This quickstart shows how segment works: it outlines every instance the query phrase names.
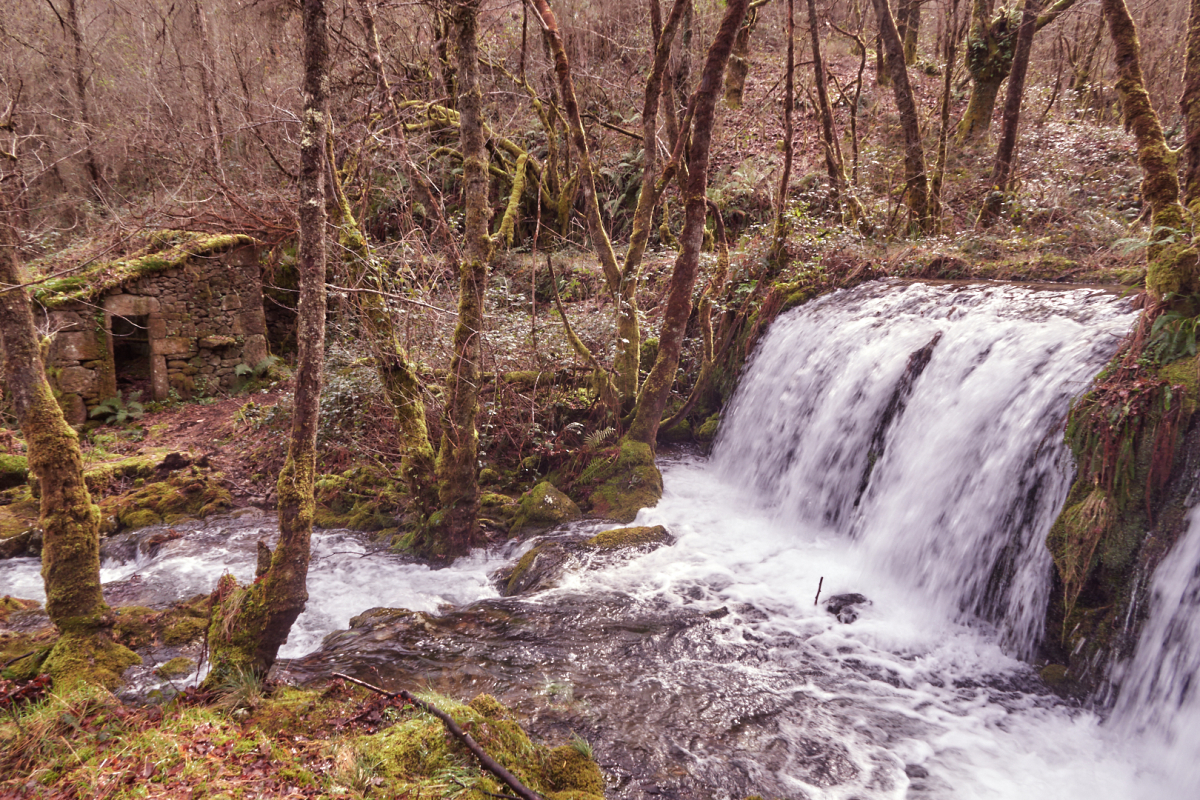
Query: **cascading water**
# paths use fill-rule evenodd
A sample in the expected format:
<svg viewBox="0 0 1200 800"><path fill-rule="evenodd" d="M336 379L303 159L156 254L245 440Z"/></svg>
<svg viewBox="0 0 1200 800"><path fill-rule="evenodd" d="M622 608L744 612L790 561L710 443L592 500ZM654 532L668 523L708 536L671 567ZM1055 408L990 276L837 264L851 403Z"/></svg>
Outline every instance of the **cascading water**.
<svg viewBox="0 0 1200 800"><path fill-rule="evenodd" d="M311 603L326 610L288 650L301 653L324 631L375 605L409 605L424 613L371 612L326 639L320 650L283 666L293 677L319 677L337 669L398 686L424 683L459 696L487 690L516 707L534 730L561 740L574 730L592 742L616 798L735 798L747 796L851 800L1056 797L1107 800L1185 796L1190 767L1147 755L1164 737L1196 762L1197 725L1185 718L1194 700L1175 666L1141 682L1137 659L1129 670L1131 709L1162 696L1160 716L1119 713L1111 726L1049 694L1020 657L1030 653L1039 634L1051 568L1042 542L1066 490L1068 473L1060 428L1071 397L1081 393L1135 319L1126 302L1096 291L1041 292L1006 286L970 287L875 283L818 300L781 317L766 336L744 378L711 460L684 457L664 465L665 497L637 523L666 525L676 541L653 552L580 556L554 588L521 598L497 598L482 576L521 552L494 553L437 573L383 554L344 555L355 546L339 533L320 545ZM1160 638L1152 621L1140 651L1174 641L1185 662L1198 647L1189 613L1168 611ZM196 567L212 582L221 568L253 573L252 546ZM866 596L839 619L813 600L823 579L822 598L855 592ZM1155 577L1182 598L1195 593L1189 571L1200 558L1199 532L1195 557L1176 577ZM165 562L161 555L124 568L146 574ZM582 539L594 526L551 532L557 539ZM1154 609L1181 606L1164 590ZM13 570L0 564L0 588L15 580Z"/></svg>

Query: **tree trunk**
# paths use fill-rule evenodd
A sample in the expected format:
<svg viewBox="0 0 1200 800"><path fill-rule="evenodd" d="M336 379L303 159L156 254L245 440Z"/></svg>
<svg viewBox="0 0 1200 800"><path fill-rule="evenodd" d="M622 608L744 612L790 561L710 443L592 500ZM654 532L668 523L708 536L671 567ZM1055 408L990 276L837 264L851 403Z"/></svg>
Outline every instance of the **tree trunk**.
<svg viewBox="0 0 1200 800"><path fill-rule="evenodd" d="M738 110L742 105L746 81L750 67L750 42L757 20L757 7L749 10L745 21L736 34L725 81L724 98L727 107Z"/></svg>
<svg viewBox="0 0 1200 800"><path fill-rule="evenodd" d="M87 90L86 48L84 37L80 0L67 0L67 10L69 31L72 41L73 58L72 63L73 86L78 106L79 122L84 136L83 156L85 169L93 192L98 199L102 197L102 181L101 170L93 148L94 125L89 96Z"/></svg>
<svg viewBox="0 0 1200 800"><path fill-rule="evenodd" d="M199 0L192 0L192 9L195 17L196 31L201 53L201 82L204 110L207 122L210 147L210 157L213 168L218 174L222 174L222 153L224 141L224 133L216 87L216 60L205 13Z"/></svg>
<svg viewBox="0 0 1200 800"><path fill-rule="evenodd" d="M310 539L315 506L316 441L324 354L326 298L326 261L324 235L326 221L325 158L328 105L328 57L327 22L324 0L304 0L302 9L304 41L303 115L300 142L298 269L300 294L297 316L298 353L289 448L277 485L280 536L266 571L247 587L239 587L231 575L222 577L214 594L214 614L208 637L212 669L204 685L212 689L239 673L264 679L307 600L306 580L310 557Z"/></svg>
<svg viewBox="0 0 1200 800"><path fill-rule="evenodd" d="M932 215L940 228L942 210L941 201L942 187L948 153L948 139L950 123L950 109L958 43L962 32L959 26L957 13L959 6L958 0L951 0L950 10L948 15L944 49L945 57L940 112L939 132L934 171L931 180L931 191L930 198Z"/></svg>
<svg viewBox="0 0 1200 800"><path fill-rule="evenodd" d="M737 31L746 13L748 0L730 0L709 52L696 94L691 144L688 153L688 178L684 227L680 238L682 248L673 268L659 341L658 356L638 397L633 422L626 437L654 449L658 430L678 365L684 334L692 306L692 293L695 283L707 213L706 196L709 155L716 105L723 75Z"/></svg>
<svg viewBox="0 0 1200 800"><path fill-rule="evenodd" d="M7 397L26 441L29 468L40 489L40 526L43 531L42 572L45 587L47 613L62 635L41 668L65 684L77 678L114 687L125 667L141 662L139 657L111 641L106 632L113 623L102 595L99 572L99 510L92 502L83 477L83 463L77 435L66 422L46 379L29 297L23 286L13 215L6 198L0 195L0 348L4 355L3 374Z"/></svg>
<svg viewBox="0 0 1200 800"><path fill-rule="evenodd" d="M466 553L483 540L479 526L478 441L477 423L481 366L484 293L491 250L489 233L488 160L482 121L482 98L478 74L478 16L480 0L466 0L457 6L454 20L460 144L463 160L465 223L463 256L460 265L459 317L454 331L443 432L436 467L441 509L431 522L429 535L417 549L425 555L438 558L452 558Z"/></svg>
<svg viewBox="0 0 1200 800"><path fill-rule="evenodd" d="M1025 0L1020 27L1018 32L1012 70L1009 79L1000 140L990 180L990 189L980 213L977 226L987 228L999 215L1009 186L1013 159L1015 152L1025 82L1031 51L1038 11L1037 0Z"/></svg>
<svg viewBox="0 0 1200 800"><path fill-rule="evenodd" d="M1138 150L1138 158L1143 174L1142 195L1151 212L1151 244L1147 251L1148 263L1146 287L1153 300L1161 301L1169 295L1195 293L1200 287L1200 276L1197 271L1197 251L1186 241L1164 242L1166 238L1176 239L1171 234L1185 229L1184 211L1179 201L1179 186L1177 174L1177 154L1167 147L1160 123L1146 90L1140 67L1140 49L1135 26L1124 0L1101 0L1101 6L1115 49L1115 61L1118 77L1116 88L1121 100L1126 125L1134 134Z"/></svg>
<svg viewBox="0 0 1200 800"><path fill-rule="evenodd" d="M783 112L784 116L783 163L776 203L771 250L768 256L768 270L774 275L785 266L787 252L786 243L789 227L787 223L786 212L789 199L790 179L794 156L794 119L795 26L794 11L794 0L787 0L785 83Z"/></svg>
<svg viewBox="0 0 1200 800"><path fill-rule="evenodd" d="M1185 205L1190 207L1193 201L1200 199L1200 0L1190 0L1184 83L1183 93L1180 101L1185 130L1183 195Z"/></svg>
<svg viewBox="0 0 1200 800"><path fill-rule="evenodd" d="M906 12L902 38L904 46L905 63L909 66L915 65L917 59L919 34L921 21L921 10L922 0L908 0L903 9Z"/></svg>
<svg viewBox="0 0 1200 800"><path fill-rule="evenodd" d="M912 225L917 231L926 232L930 223L926 169L917 110L903 56L903 46L886 0L873 0L880 27L880 32L892 83L905 142L905 173L906 201L912 216Z"/></svg>

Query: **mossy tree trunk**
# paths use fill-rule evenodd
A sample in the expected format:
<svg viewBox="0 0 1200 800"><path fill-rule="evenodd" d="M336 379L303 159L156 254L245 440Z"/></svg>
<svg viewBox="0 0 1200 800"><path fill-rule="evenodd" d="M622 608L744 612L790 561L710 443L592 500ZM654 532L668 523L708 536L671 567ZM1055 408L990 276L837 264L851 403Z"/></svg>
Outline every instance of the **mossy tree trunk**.
<svg viewBox="0 0 1200 800"><path fill-rule="evenodd" d="M477 423L481 370L484 293L491 250L489 231L488 168L478 70L478 17L480 0L467 0L457 5L454 18L460 149L463 154L465 222L463 255L460 262L459 315L452 338L452 357L447 382L444 427L436 464L440 507L424 536L418 542L417 550L428 556L440 558L460 556L483 541L478 519L479 505L478 460L479 441Z"/></svg>
<svg viewBox="0 0 1200 800"><path fill-rule="evenodd" d="M88 75L84 29L80 0L67 0L66 6L67 18L66 28L72 42L72 82L78 108L79 122L83 135L82 155L90 186L97 199L102 197L102 177L99 162L94 149L93 142L95 128L90 99L87 89Z"/></svg>
<svg viewBox="0 0 1200 800"><path fill-rule="evenodd" d="M140 662L140 658L107 637L112 621L102 595L99 571L99 510L93 503L83 478L83 463L77 435L66 422L47 382L29 297L24 289L18 253L14 214L6 198L0 195L0 348L4 355L3 374L7 398L25 436L29 468L40 489L40 526L43 531L42 569L48 615L62 635L42 667L57 680L81 679L113 686L126 666Z"/></svg>
<svg viewBox="0 0 1200 800"><path fill-rule="evenodd" d="M709 156L716 105L723 76L737 31L745 16L749 0L730 0L708 53L694 101L692 137L688 153L688 174L684 227L680 237L682 249L675 261L668 290L667 304L659 337L659 350L654 364L638 397L633 419L627 438L653 448L678 365L685 330L692 308L692 295L697 273L707 213L706 196Z"/></svg>
<svg viewBox="0 0 1200 800"><path fill-rule="evenodd" d="M912 217L912 228L925 233L929 229L931 220L928 198L928 186L918 113L903 55L903 46L886 0L873 0L880 29L880 35L890 76L905 142L905 198Z"/></svg>
<svg viewBox="0 0 1200 800"><path fill-rule="evenodd" d="M1183 196L1185 205L1191 207L1192 203L1200 198L1200 0L1190 0L1185 66L1184 87L1180 103L1185 127Z"/></svg>
<svg viewBox="0 0 1200 800"><path fill-rule="evenodd" d="M1009 189L1012 165L1015 153L1025 81L1029 63L1038 12L1038 0L1025 0L1020 27L1018 31L1014 59L1008 86L1000 139L989 182L990 190L986 197L976 225L985 229L1000 215L1005 197Z"/></svg>
<svg viewBox="0 0 1200 800"><path fill-rule="evenodd" d="M958 126L957 139L960 144L979 139L988 132L1000 87L1011 71L1016 49L1016 40L1019 27L1015 6L1000 8L992 17L992 5L985 0L975 0L972 7L972 21L966 44L966 65L972 81L967 108ZM1076 0L1057 0L1037 17L1034 32L1046 27L1071 7Z"/></svg>
<svg viewBox="0 0 1200 800"><path fill-rule="evenodd" d="M905 62L907 66L915 65L917 58L919 33L920 29L922 0L901 0L898 6L896 16L897 29L903 44Z"/></svg>
<svg viewBox="0 0 1200 800"><path fill-rule="evenodd" d="M231 575L222 578L214 595L214 612L208 638L212 669L205 685L212 688L238 673L264 678L307 601L306 579L310 558L310 543L315 504L316 441L324 354L326 302L325 203L325 177L328 101L328 40L325 0L304 0L302 8L304 40L303 110L300 147L298 264L300 296L297 314L298 357L294 383L292 422L288 453L277 483L280 538L265 571L248 587L239 587Z"/></svg>
<svg viewBox="0 0 1200 800"><path fill-rule="evenodd" d="M729 108L736 109L742 107L746 81L750 70L751 40L758 18L758 9L771 0L753 0L748 7L746 18L736 35L725 80L724 93L724 101Z"/></svg>
<svg viewBox="0 0 1200 800"><path fill-rule="evenodd" d="M1161 301L1169 294L1188 294L1200 289L1197 271L1197 253L1188 240L1184 211L1180 203L1176 153L1168 148L1158 119L1146 90L1140 67L1140 47L1135 26L1124 0L1101 0L1101 6L1115 49L1115 61L1118 77L1116 88L1121 101L1126 125L1134 134L1138 152L1138 161L1143 173L1142 194L1151 214L1151 244L1148 250L1147 290L1156 301Z"/></svg>

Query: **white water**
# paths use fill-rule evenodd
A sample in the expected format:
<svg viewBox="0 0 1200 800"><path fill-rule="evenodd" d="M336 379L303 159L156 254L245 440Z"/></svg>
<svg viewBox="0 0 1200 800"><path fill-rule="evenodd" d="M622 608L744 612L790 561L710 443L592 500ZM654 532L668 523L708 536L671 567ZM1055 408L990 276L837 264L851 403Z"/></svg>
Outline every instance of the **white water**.
<svg viewBox="0 0 1200 800"><path fill-rule="evenodd" d="M529 602L552 611L564 593L618 591L652 603L730 610L713 627L713 647L768 654L738 665L719 691L733 699L772 693L782 755L734 765L698 719L688 723L696 739L664 742L681 770L717 788L734 767L752 776L766 796L833 799L958 798L1133 800L1195 796L1200 760L1200 709L1186 677L1199 657L1200 529L1181 542L1155 580L1154 610L1114 719L1109 723L1046 695L1024 662L1039 634L1051 568L1042 543L1067 486L1060 426L1070 398L1081 392L1134 320L1125 303L1088 291L1053 293L1016 289L874 285L811 303L776 322L749 368L711 461L684 460L665 467L665 498L637 522L666 525L677 538L673 545L601 570L575 573ZM495 595L486 574L514 555L473 557L439 572L373 553L341 534L316 537L309 606L285 652L290 656L312 649L321 636L371 606L392 606L433 612ZM225 567L248 579L259 528L233 526L231 537L219 532L201 553L171 542L155 558L105 574L111 580L138 571L148 581L180 581L190 591L207 591ZM628 673L629 685L653 684L670 693L697 691L703 665L688 657L655 674ZM817 781L800 742L807 740L844 750L853 768L837 780ZM813 600L823 577L822 597L858 591L872 600L853 624L841 624ZM0 591L34 596L35 568L0 565ZM923 370L911 370L908 392L896 392L913 355L940 334Z"/></svg>

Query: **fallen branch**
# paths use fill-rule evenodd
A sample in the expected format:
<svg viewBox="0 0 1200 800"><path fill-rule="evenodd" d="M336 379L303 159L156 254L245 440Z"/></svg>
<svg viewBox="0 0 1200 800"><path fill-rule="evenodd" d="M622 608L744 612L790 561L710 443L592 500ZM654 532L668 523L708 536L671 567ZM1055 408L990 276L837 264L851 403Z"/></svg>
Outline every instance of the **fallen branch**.
<svg viewBox="0 0 1200 800"><path fill-rule="evenodd" d="M407 691L391 692L339 672L333 672L333 676L360 686L389 698L398 697L441 720L446 728L474 754L484 768L491 772L517 793L522 800L542 800L541 796L531 790L501 765L489 756L472 737L468 734L447 714L435 706L417 698Z"/></svg>

